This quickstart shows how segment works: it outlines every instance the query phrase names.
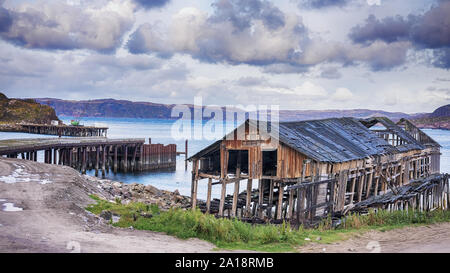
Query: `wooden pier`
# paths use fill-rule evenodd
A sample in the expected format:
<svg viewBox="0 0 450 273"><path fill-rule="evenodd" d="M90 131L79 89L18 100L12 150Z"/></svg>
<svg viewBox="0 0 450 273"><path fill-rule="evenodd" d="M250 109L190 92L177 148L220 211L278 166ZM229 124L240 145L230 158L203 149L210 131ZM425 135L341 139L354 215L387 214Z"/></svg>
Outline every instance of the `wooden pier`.
<svg viewBox="0 0 450 273"><path fill-rule="evenodd" d="M63 125L58 125L36 124L17 124L17 131L20 132L35 134L52 135L66 136L81 137L106 137L107 133L108 127L83 126Z"/></svg>
<svg viewBox="0 0 450 273"><path fill-rule="evenodd" d="M64 165L72 167L84 174L89 170L95 170L96 176L101 172L104 177L106 172L113 171L114 173L121 172L137 172L160 169L176 169L176 144L165 145L161 144L145 144L145 139L111 139L100 137L86 137L84 138L50 138L28 139L18 139L0 140L0 156L6 156L10 158L19 158L30 160L37 161L38 157L38 152L44 152L44 163Z"/></svg>

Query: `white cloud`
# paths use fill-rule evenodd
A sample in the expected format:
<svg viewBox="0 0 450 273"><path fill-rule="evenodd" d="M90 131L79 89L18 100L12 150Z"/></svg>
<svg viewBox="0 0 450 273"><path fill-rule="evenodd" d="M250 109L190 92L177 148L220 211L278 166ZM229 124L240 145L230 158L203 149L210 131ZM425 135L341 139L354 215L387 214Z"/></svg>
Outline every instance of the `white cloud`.
<svg viewBox="0 0 450 273"><path fill-rule="evenodd" d="M338 88L334 94L332 95L332 99L334 100L341 101L345 101L353 99L353 94L349 89L341 87L342 88Z"/></svg>
<svg viewBox="0 0 450 273"><path fill-rule="evenodd" d="M378 6L382 5L381 4L381 0L367 0L367 4L371 6L377 5Z"/></svg>

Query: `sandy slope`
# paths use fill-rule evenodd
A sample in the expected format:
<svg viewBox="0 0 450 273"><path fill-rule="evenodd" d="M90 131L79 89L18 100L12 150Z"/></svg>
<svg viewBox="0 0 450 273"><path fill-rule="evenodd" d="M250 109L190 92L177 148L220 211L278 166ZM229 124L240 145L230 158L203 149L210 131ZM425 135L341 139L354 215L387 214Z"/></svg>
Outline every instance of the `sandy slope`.
<svg viewBox="0 0 450 273"><path fill-rule="evenodd" d="M92 181L88 181L71 168L14 159L0 158L0 252L69 252L74 251L91 252L211 252L215 245L196 239L182 240L159 233L113 228L104 221L82 209L93 201L88 197L88 193L104 194ZM13 203L14 207L23 208L23 211L4 211L6 203Z"/></svg>

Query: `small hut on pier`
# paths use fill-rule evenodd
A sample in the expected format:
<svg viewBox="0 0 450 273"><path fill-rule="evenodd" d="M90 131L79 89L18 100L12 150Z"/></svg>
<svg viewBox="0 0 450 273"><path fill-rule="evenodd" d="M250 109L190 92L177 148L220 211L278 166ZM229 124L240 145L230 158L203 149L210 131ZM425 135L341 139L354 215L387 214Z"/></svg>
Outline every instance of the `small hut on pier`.
<svg viewBox="0 0 450 273"><path fill-rule="evenodd" d="M222 216L279 221L296 219L300 222L341 212L355 204L370 197L393 191L412 180L426 177L440 172L440 145L406 119L396 123L386 118L357 119L353 118L333 118L331 119L291 122L281 122L270 130L271 124L263 121L248 120L222 139L205 148L189 158L193 163L191 194L194 209L197 205L204 211ZM206 201L198 201L198 182L207 178L207 183L201 185L207 188ZM213 185L221 185L221 199L211 199L211 193ZM227 196L227 184L234 184L234 192ZM244 191L240 192L242 185L245 181ZM268 126L269 130L259 130ZM245 135L238 138L239 133Z"/></svg>

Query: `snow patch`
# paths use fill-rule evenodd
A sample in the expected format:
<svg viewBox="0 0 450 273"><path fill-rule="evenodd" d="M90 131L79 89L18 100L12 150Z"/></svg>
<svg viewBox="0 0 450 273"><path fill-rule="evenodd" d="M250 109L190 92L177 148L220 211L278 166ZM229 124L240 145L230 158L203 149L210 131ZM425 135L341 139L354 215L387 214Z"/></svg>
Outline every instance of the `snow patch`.
<svg viewBox="0 0 450 273"><path fill-rule="evenodd" d="M51 183L53 182L47 179L41 179L40 175L36 174L30 174L26 172L25 173L24 166L17 164L13 164L16 168L10 175L6 176L0 176L0 182L3 182L9 184L24 182L37 182L41 184L46 184Z"/></svg>
<svg viewBox="0 0 450 273"><path fill-rule="evenodd" d="M19 211L22 211L23 209L24 208L16 207L15 207L13 203L5 203L2 205L3 209L1 210L9 212Z"/></svg>

